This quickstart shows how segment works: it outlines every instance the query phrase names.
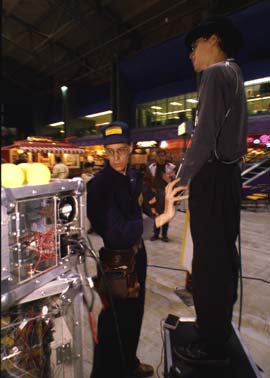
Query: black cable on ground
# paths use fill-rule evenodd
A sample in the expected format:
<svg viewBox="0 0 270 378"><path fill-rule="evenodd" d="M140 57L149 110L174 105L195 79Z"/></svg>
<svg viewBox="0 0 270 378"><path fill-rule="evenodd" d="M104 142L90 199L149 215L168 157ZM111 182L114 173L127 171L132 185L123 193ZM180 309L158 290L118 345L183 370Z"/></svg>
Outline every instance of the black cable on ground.
<svg viewBox="0 0 270 378"><path fill-rule="evenodd" d="M108 284L107 278L104 271L99 259L93 248L89 237L87 235L87 245L85 246L88 251L89 251L90 255L86 256L87 257L93 258L96 262L98 266L103 277L105 286L108 296L112 312L113 318L114 320L116 333L119 347L123 370L125 372L125 376L127 376L126 369L126 364L124 355L124 351L120 333L119 325L115 308L113 299L110 288Z"/></svg>
<svg viewBox="0 0 270 378"><path fill-rule="evenodd" d="M169 270L180 271L186 272L188 273L189 271L187 269L175 268L163 266L156 265L150 264L148 264L147 267L152 267L156 268Z"/></svg>
<svg viewBox="0 0 270 378"><path fill-rule="evenodd" d="M242 265L241 246L241 233L239 228L238 243L239 262L239 274L240 286L240 290L239 309L239 313L238 326L239 332L241 328L242 314L243 295L243 288Z"/></svg>
<svg viewBox="0 0 270 378"><path fill-rule="evenodd" d="M243 279L254 280L263 282L267 284L270 284L270 281L260 278L255 277L243 276L242 277Z"/></svg>
<svg viewBox="0 0 270 378"><path fill-rule="evenodd" d="M156 369L156 374L158 378L161 378L159 374L159 370L162 364L163 360L164 352L163 354L164 350L165 345L164 347L165 341L164 343L163 327L165 320L166 319L161 319L160 324L160 329L162 344L161 355L159 363Z"/></svg>
<svg viewBox="0 0 270 378"><path fill-rule="evenodd" d="M188 270L179 268L175 268L163 266L149 264L147 267L155 267L161 269L169 270L182 271L187 273L191 273ZM270 284L270 281L266 280L262 278L253 277L247 276L242 276L242 279L253 280L260 281L267 284Z"/></svg>

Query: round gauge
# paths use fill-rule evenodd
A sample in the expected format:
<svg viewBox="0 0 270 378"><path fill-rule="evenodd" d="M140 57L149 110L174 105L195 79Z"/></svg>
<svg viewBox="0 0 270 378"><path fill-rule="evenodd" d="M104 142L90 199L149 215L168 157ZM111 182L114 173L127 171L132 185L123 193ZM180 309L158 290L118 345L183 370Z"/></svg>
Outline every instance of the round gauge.
<svg viewBox="0 0 270 378"><path fill-rule="evenodd" d="M64 224L72 222L74 220L76 213L76 203L75 199L71 196L67 197L65 197L60 200L58 207L58 215L60 222L60 223L64 223Z"/></svg>

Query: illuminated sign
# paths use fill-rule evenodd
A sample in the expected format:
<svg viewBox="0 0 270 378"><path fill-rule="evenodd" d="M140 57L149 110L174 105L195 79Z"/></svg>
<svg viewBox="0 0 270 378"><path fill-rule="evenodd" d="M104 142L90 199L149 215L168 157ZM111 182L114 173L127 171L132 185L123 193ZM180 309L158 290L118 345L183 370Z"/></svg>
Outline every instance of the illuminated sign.
<svg viewBox="0 0 270 378"><path fill-rule="evenodd" d="M268 135L264 135L266 134L262 135L261 134L260 138L259 138L261 143L266 144L270 141L269 138L270 140L270 136Z"/></svg>
<svg viewBox="0 0 270 378"><path fill-rule="evenodd" d="M160 146L160 148L166 148L168 145L169 144L165 141L161 141Z"/></svg>
<svg viewBox="0 0 270 378"><path fill-rule="evenodd" d="M268 134L264 134L260 135L255 135L247 137L247 143L249 144L253 143L251 144L259 145L259 144L263 145L267 145L270 141L270 135Z"/></svg>
<svg viewBox="0 0 270 378"><path fill-rule="evenodd" d="M178 127L178 136L182 135L186 133L186 123L185 122L181 123Z"/></svg>
<svg viewBox="0 0 270 378"><path fill-rule="evenodd" d="M139 141L135 144L139 147L144 148L155 147L157 144L157 142L153 140L151 141Z"/></svg>

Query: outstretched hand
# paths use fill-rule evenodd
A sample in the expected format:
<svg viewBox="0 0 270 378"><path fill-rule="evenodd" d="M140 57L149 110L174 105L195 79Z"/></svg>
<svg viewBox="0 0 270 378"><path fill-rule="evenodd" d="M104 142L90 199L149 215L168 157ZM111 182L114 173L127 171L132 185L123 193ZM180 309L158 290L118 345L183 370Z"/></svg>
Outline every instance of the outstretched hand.
<svg viewBox="0 0 270 378"><path fill-rule="evenodd" d="M183 193L186 189L187 191L187 186L176 186L177 182L178 184L180 180L179 177L168 184L165 189L165 205L164 212L160 215L156 217L155 222L157 228L168 222L174 217L176 212L175 205L177 203L188 198L188 195L184 195Z"/></svg>

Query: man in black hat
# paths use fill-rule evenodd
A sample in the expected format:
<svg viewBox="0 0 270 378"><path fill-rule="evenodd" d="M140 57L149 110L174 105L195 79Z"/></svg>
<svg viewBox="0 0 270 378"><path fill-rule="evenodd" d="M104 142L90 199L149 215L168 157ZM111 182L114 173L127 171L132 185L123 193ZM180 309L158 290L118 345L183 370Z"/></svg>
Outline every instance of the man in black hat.
<svg viewBox="0 0 270 378"><path fill-rule="evenodd" d="M104 257L104 249L107 254L107 260L112 254L117 253L119 257L123 252L128 254L135 250L135 271L138 281L133 290L124 298L115 297L112 290L112 303L108 300L108 296L102 298L104 306L99 316L98 323L98 336L99 342L95 347L93 368L91 378L122 377L147 377L153 375L153 367L140 362L136 355L144 310L147 257L142 237L143 229L142 210L142 174L128 167L129 157L132 151L127 123L116 121L102 127L103 142L105 147L107 162L104 168L87 185L87 211L88 217L94 229L103 238L104 246L100 251ZM181 188L174 188L175 180L166 188L166 201L164 213L157 217L155 221L157 226L164 224L175 214L174 202L180 199L177 194Z"/></svg>
<svg viewBox="0 0 270 378"><path fill-rule="evenodd" d="M192 286L198 336L198 340L190 345L176 348L175 352L179 357L192 364L199 365L223 365L229 362L224 346L230 336L233 305L237 298L237 290L239 263L236 242L240 226L241 180L239 162L246 152L247 122L247 114L244 84L239 67L232 58L243 45L242 36L228 18L216 17L206 20L188 34L185 41L190 51L190 57L195 71L201 75L200 79L198 105L191 146L187 152L179 174L181 185L189 184L190 227L194 246L192 269Z"/></svg>

